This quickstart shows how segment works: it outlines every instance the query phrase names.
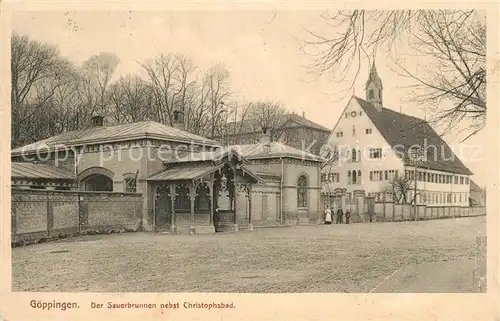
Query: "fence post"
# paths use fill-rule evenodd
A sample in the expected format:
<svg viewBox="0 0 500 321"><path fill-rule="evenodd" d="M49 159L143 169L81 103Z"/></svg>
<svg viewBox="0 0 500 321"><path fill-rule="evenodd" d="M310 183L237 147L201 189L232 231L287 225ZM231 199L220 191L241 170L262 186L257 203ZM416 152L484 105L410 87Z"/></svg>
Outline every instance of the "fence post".
<svg viewBox="0 0 500 321"><path fill-rule="evenodd" d="M49 237L51 236L51 232L53 228L53 216L52 205L50 201L50 193L47 189L46 194L46 205L47 225L47 237Z"/></svg>
<svg viewBox="0 0 500 321"><path fill-rule="evenodd" d="M476 237L476 249L475 264L473 274L473 292L486 292L487 281L486 272L486 262L487 244L487 240L485 235L478 234Z"/></svg>

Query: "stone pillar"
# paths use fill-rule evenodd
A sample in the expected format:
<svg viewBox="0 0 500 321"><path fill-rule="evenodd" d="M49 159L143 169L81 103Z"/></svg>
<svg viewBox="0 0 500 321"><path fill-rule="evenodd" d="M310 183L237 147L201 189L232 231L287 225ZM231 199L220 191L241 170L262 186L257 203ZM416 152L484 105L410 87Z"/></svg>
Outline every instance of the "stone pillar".
<svg viewBox="0 0 500 321"><path fill-rule="evenodd" d="M213 225L214 225L214 199L213 201L214 195L214 175L213 172L210 176L209 188L210 206L210 224Z"/></svg>
<svg viewBox="0 0 500 321"><path fill-rule="evenodd" d="M172 235L177 233L176 219L175 210L176 188L176 186L175 184L171 184L170 186L169 184L171 203L171 227L170 227Z"/></svg>
<svg viewBox="0 0 500 321"><path fill-rule="evenodd" d="M197 184L193 181L189 186L190 207L190 211L191 215L189 233L190 235L196 234L196 229L194 220L194 216L195 212L194 213L195 205L195 201Z"/></svg>
<svg viewBox="0 0 500 321"><path fill-rule="evenodd" d="M233 197L233 204L234 214L233 231L238 233L239 229L237 222L237 200L239 191L238 190L239 187L237 183L237 174L235 169L233 169L233 190L234 188Z"/></svg>
<svg viewBox="0 0 500 321"><path fill-rule="evenodd" d="M248 203L249 216L248 219L248 230L250 231L254 231L254 229L252 221L252 205L251 207L252 201L252 184L249 184L248 187L247 191Z"/></svg>

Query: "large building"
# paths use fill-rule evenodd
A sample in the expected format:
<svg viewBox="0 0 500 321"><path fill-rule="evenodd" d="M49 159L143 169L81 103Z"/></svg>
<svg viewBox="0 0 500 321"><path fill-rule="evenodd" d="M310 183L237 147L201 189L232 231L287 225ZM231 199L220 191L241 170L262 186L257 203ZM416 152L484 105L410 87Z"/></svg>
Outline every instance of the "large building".
<svg viewBox="0 0 500 321"><path fill-rule="evenodd" d="M331 130L323 126L313 122L307 119L304 112L301 117L295 113L292 113L281 116L283 119L276 120L278 128L269 128L272 141L277 141L300 150L304 150L313 154L318 155L322 147L330 134ZM230 122L224 135L218 135L211 138L225 144L251 144L258 143L262 132L261 125L251 120L244 120L246 121Z"/></svg>
<svg viewBox="0 0 500 321"><path fill-rule="evenodd" d="M319 218L320 196L320 168L323 158L276 142L271 142L267 134L263 134L259 143L247 145L223 146L218 142L183 131L182 118L177 113L175 127L147 121L105 127L102 116L95 115L92 120L92 128L63 133L29 145L12 150L11 184L13 188L57 190L74 190L103 193L142 193L142 215L138 224L144 230L158 230L187 231L191 233L214 232L214 210L219 209L220 213L219 230L250 228L254 225L271 225L289 222L305 223L316 222Z"/></svg>
<svg viewBox="0 0 500 321"><path fill-rule="evenodd" d="M416 191L416 203L431 206L468 206L470 189L469 185L471 172L453 152L447 144L426 121L394 111L383 106L383 84L373 63L365 88L366 99L353 96L343 111L335 126L321 155L330 159L322 169L323 195L343 195L348 199L358 195L374 196L378 199L389 196L399 203L412 203Z"/></svg>
<svg viewBox="0 0 500 321"><path fill-rule="evenodd" d="M470 205L473 206L486 206L486 188L482 188L478 185L472 180L470 180Z"/></svg>

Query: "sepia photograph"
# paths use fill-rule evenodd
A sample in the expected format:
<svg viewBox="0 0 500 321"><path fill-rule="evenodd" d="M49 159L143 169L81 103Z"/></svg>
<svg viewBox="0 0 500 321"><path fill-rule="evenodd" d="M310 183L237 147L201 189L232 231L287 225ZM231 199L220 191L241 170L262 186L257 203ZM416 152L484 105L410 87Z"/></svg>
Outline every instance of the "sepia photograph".
<svg viewBox="0 0 500 321"><path fill-rule="evenodd" d="M318 10L119 10L22 10L10 12L10 182L10 228L12 292L167 293L487 293L487 199L498 197L487 193L497 166L489 144L496 144L498 137L487 135L487 11L478 9L386 10L336 8ZM202 307L205 303L180 302L180 308ZM48 305L59 310L74 308L54 301ZM110 301L103 304L106 309L125 307ZM220 302L212 308L232 308L231 302Z"/></svg>

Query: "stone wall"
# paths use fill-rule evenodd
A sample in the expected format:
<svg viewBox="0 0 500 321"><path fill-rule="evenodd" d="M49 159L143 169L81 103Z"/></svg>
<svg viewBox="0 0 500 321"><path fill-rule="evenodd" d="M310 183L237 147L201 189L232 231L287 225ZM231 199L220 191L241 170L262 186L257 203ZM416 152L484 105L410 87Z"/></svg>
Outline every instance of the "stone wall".
<svg viewBox="0 0 500 321"><path fill-rule="evenodd" d="M89 192L69 191L33 190L13 188L11 196L11 240L13 244L27 242L27 243L83 233L121 231L134 231L140 228L142 204L142 195L137 193Z"/></svg>
<svg viewBox="0 0 500 321"><path fill-rule="evenodd" d="M417 213L417 220L428 220L474 216L486 215L486 207L445 206L435 206L417 205L416 211ZM387 222L398 221L406 221L415 220L415 208L409 204L396 204L392 202L375 202L373 207L372 220ZM358 201L345 199L344 211L349 209L351 213L351 222L366 222L369 217L366 201L358 202L365 198L359 196ZM329 203L328 200L323 194L321 204L321 209L324 213L325 204Z"/></svg>

